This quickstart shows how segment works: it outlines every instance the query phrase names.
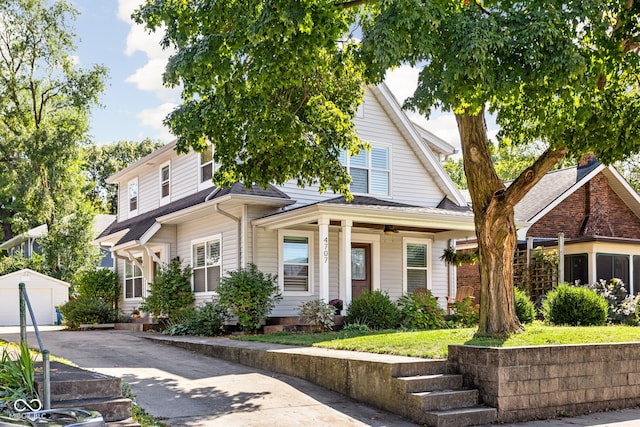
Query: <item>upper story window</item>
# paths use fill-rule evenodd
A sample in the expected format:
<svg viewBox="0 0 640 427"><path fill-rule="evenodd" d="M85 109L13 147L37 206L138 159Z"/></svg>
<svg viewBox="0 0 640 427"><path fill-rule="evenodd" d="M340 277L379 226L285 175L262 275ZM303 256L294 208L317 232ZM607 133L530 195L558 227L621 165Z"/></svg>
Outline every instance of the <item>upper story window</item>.
<svg viewBox="0 0 640 427"><path fill-rule="evenodd" d="M220 282L221 264L221 239L219 235L205 239L207 240L192 243L193 289L195 293L208 292L214 292Z"/></svg>
<svg viewBox="0 0 640 427"><path fill-rule="evenodd" d="M160 167L160 190L161 196L160 200L161 204L167 203L170 199L170 182L171 174L170 163L168 162Z"/></svg>
<svg viewBox="0 0 640 427"><path fill-rule="evenodd" d="M280 236L280 250L279 277L280 285L284 292L290 293L307 294L312 293L311 284L312 270L311 266L312 254L312 240L313 234L309 232L297 231L281 231Z"/></svg>
<svg viewBox="0 0 640 427"><path fill-rule="evenodd" d="M340 161L346 167L352 178L350 189L354 194L366 194L386 196L390 195L390 147L381 145L371 145L371 151L362 150L357 156L347 156L345 152L341 153Z"/></svg>
<svg viewBox="0 0 640 427"><path fill-rule="evenodd" d="M214 170L213 159L213 146L209 144L206 150L199 154L199 180L198 184L200 188L205 188L212 185L212 179Z"/></svg>
<svg viewBox="0 0 640 427"><path fill-rule="evenodd" d="M129 215L136 215L138 212L138 204L139 200L138 199L139 195L138 188L138 179L136 178L128 183L128 189L129 211Z"/></svg>

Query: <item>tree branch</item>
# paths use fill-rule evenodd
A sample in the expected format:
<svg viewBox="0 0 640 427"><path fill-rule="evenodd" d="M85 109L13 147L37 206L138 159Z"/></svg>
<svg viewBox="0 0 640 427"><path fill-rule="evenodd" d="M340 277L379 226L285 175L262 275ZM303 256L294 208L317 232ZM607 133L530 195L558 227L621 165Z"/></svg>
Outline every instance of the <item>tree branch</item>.
<svg viewBox="0 0 640 427"><path fill-rule="evenodd" d="M534 163L522 172L504 192L502 196L507 204L514 206L521 201L524 196L567 154L568 150L565 146L547 149Z"/></svg>
<svg viewBox="0 0 640 427"><path fill-rule="evenodd" d="M334 3L334 5L346 9L354 7L360 6L368 2L368 0L351 0L346 2L338 3Z"/></svg>

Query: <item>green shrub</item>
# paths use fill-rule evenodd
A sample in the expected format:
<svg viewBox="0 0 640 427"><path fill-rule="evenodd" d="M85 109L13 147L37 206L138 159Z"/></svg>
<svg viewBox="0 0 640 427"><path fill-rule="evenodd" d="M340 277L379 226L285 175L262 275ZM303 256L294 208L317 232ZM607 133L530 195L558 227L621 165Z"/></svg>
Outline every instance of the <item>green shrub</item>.
<svg viewBox="0 0 640 427"><path fill-rule="evenodd" d="M605 299L600 295L591 289L585 287L573 286L566 284L561 284L554 290L548 293L543 301L542 309L545 319L549 322L555 325L570 325L575 326L604 325L607 319L608 305Z"/></svg>
<svg viewBox="0 0 640 427"><path fill-rule="evenodd" d="M357 323L347 323L349 324L345 324L342 330L344 332L370 332L370 328L365 324Z"/></svg>
<svg viewBox="0 0 640 427"><path fill-rule="evenodd" d="M534 321L536 317L536 312L534 304L526 293L518 288L514 288L515 311L520 323L525 324L530 323Z"/></svg>
<svg viewBox="0 0 640 427"><path fill-rule="evenodd" d="M103 301L81 297L70 301L59 307L68 327L72 329L77 329L81 324L106 323L113 323L119 321L119 312Z"/></svg>
<svg viewBox="0 0 640 427"><path fill-rule="evenodd" d="M609 281L602 280L589 286L592 289L604 297L609 307L608 312L608 323L634 325L638 325L638 319L636 307L638 298L629 294L622 280L614 278Z"/></svg>
<svg viewBox="0 0 640 427"><path fill-rule="evenodd" d="M448 327L471 327L478 324L479 316L479 305L475 303L474 299L471 297L467 297L460 301L456 300L451 306L452 314L445 316L445 320L448 320Z"/></svg>
<svg viewBox="0 0 640 427"><path fill-rule="evenodd" d="M397 327L399 323L399 312L397 307L390 299L387 293L376 290L372 292L366 291L358 298L352 300L347 309L347 323L358 323L365 324L371 329L389 329Z"/></svg>
<svg viewBox="0 0 640 427"><path fill-rule="evenodd" d="M436 329L445 326L445 312L438 304L438 302L429 289L425 292L413 292L405 295L399 298L397 304L400 314L400 321L403 326L410 329Z"/></svg>
<svg viewBox="0 0 640 427"><path fill-rule="evenodd" d="M216 290L221 304L229 309L232 314L238 317L238 323L244 331L252 333L259 329L277 303L282 300L277 283L277 276L260 272L255 265L251 264L246 268L231 272L222 278Z"/></svg>
<svg viewBox="0 0 640 427"><path fill-rule="evenodd" d="M118 274L112 270L106 269L95 269L82 272L79 276L76 283L76 292L82 297L90 299L98 299L104 302L113 308L117 310L121 292L121 287L118 280Z"/></svg>
<svg viewBox="0 0 640 427"><path fill-rule="evenodd" d="M336 307L325 302L319 299L316 299L305 302L300 308L299 315L305 322L314 327L314 332L331 331L335 325L334 320L334 314L336 310Z"/></svg>
<svg viewBox="0 0 640 427"><path fill-rule="evenodd" d="M35 370L34 365L35 357L31 354L26 340L20 343L19 351L11 351L4 347L0 359L0 414L12 414L15 410L14 403L19 399L29 402L34 399L38 399L38 394L35 383Z"/></svg>
<svg viewBox="0 0 640 427"><path fill-rule="evenodd" d="M225 331L225 325L229 317L227 308L216 299L211 301L197 307L196 308L192 320L191 327L194 335L213 336L222 335Z"/></svg>
<svg viewBox="0 0 640 427"><path fill-rule="evenodd" d="M155 282L149 284L149 295L140 305L139 309L151 313L157 319L161 320L166 323L171 321L172 316L174 316L182 310L193 304L195 298L191 288L191 278L192 272L191 268L187 266L183 268L179 260L174 258L168 265L161 267L160 271L156 274L156 278Z"/></svg>

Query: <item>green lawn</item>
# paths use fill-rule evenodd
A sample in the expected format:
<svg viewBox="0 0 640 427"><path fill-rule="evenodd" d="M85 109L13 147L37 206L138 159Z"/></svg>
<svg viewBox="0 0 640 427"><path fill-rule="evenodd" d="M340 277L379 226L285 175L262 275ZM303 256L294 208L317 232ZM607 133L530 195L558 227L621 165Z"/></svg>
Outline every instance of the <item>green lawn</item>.
<svg viewBox="0 0 640 427"><path fill-rule="evenodd" d="M630 342L640 342L640 327L619 326L585 327L565 327L547 326L540 323L535 323L527 326L524 332L512 335L505 339L474 338L475 329L447 329L409 332L397 331L385 331L370 333L348 333L338 332L315 334L281 333L266 335L244 336L237 339L303 346L309 346L367 352L414 356L428 358L443 358L447 356L448 345L455 344L500 347L603 343Z"/></svg>

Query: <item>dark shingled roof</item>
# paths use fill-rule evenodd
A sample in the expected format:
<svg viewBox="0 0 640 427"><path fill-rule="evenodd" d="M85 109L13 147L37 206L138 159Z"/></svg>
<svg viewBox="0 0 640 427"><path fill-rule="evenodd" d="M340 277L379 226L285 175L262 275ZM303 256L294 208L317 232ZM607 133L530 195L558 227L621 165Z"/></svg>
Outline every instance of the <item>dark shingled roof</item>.
<svg viewBox="0 0 640 427"><path fill-rule="evenodd" d="M465 212L470 212L471 208L470 207L466 205L462 206L458 205L449 199L450 198L445 197L438 205L437 208L454 211Z"/></svg>
<svg viewBox="0 0 640 427"><path fill-rule="evenodd" d="M155 223L157 218L204 203L206 198L214 191L214 188L208 188L148 212L143 213L134 217L121 222L115 221L98 236L98 239L114 234L127 229L129 230L118 242L118 244L131 241L138 240ZM219 190L210 200L214 200L226 195L250 195L286 199L290 199L290 197L276 188L272 186L266 189L259 187L254 187L248 190L242 183L235 183L230 187L226 187Z"/></svg>
<svg viewBox="0 0 640 427"><path fill-rule="evenodd" d="M549 172L534 186L514 208L515 219L517 219L529 221L561 196L594 170L601 164L597 161L593 161L583 166L573 167Z"/></svg>
<svg viewBox="0 0 640 427"><path fill-rule="evenodd" d="M412 205L380 199L374 197L366 196L355 196L351 201L347 202L343 195L338 197L334 198L317 202L316 204L324 203L339 204L343 204L377 206L400 207L417 207L419 206Z"/></svg>

